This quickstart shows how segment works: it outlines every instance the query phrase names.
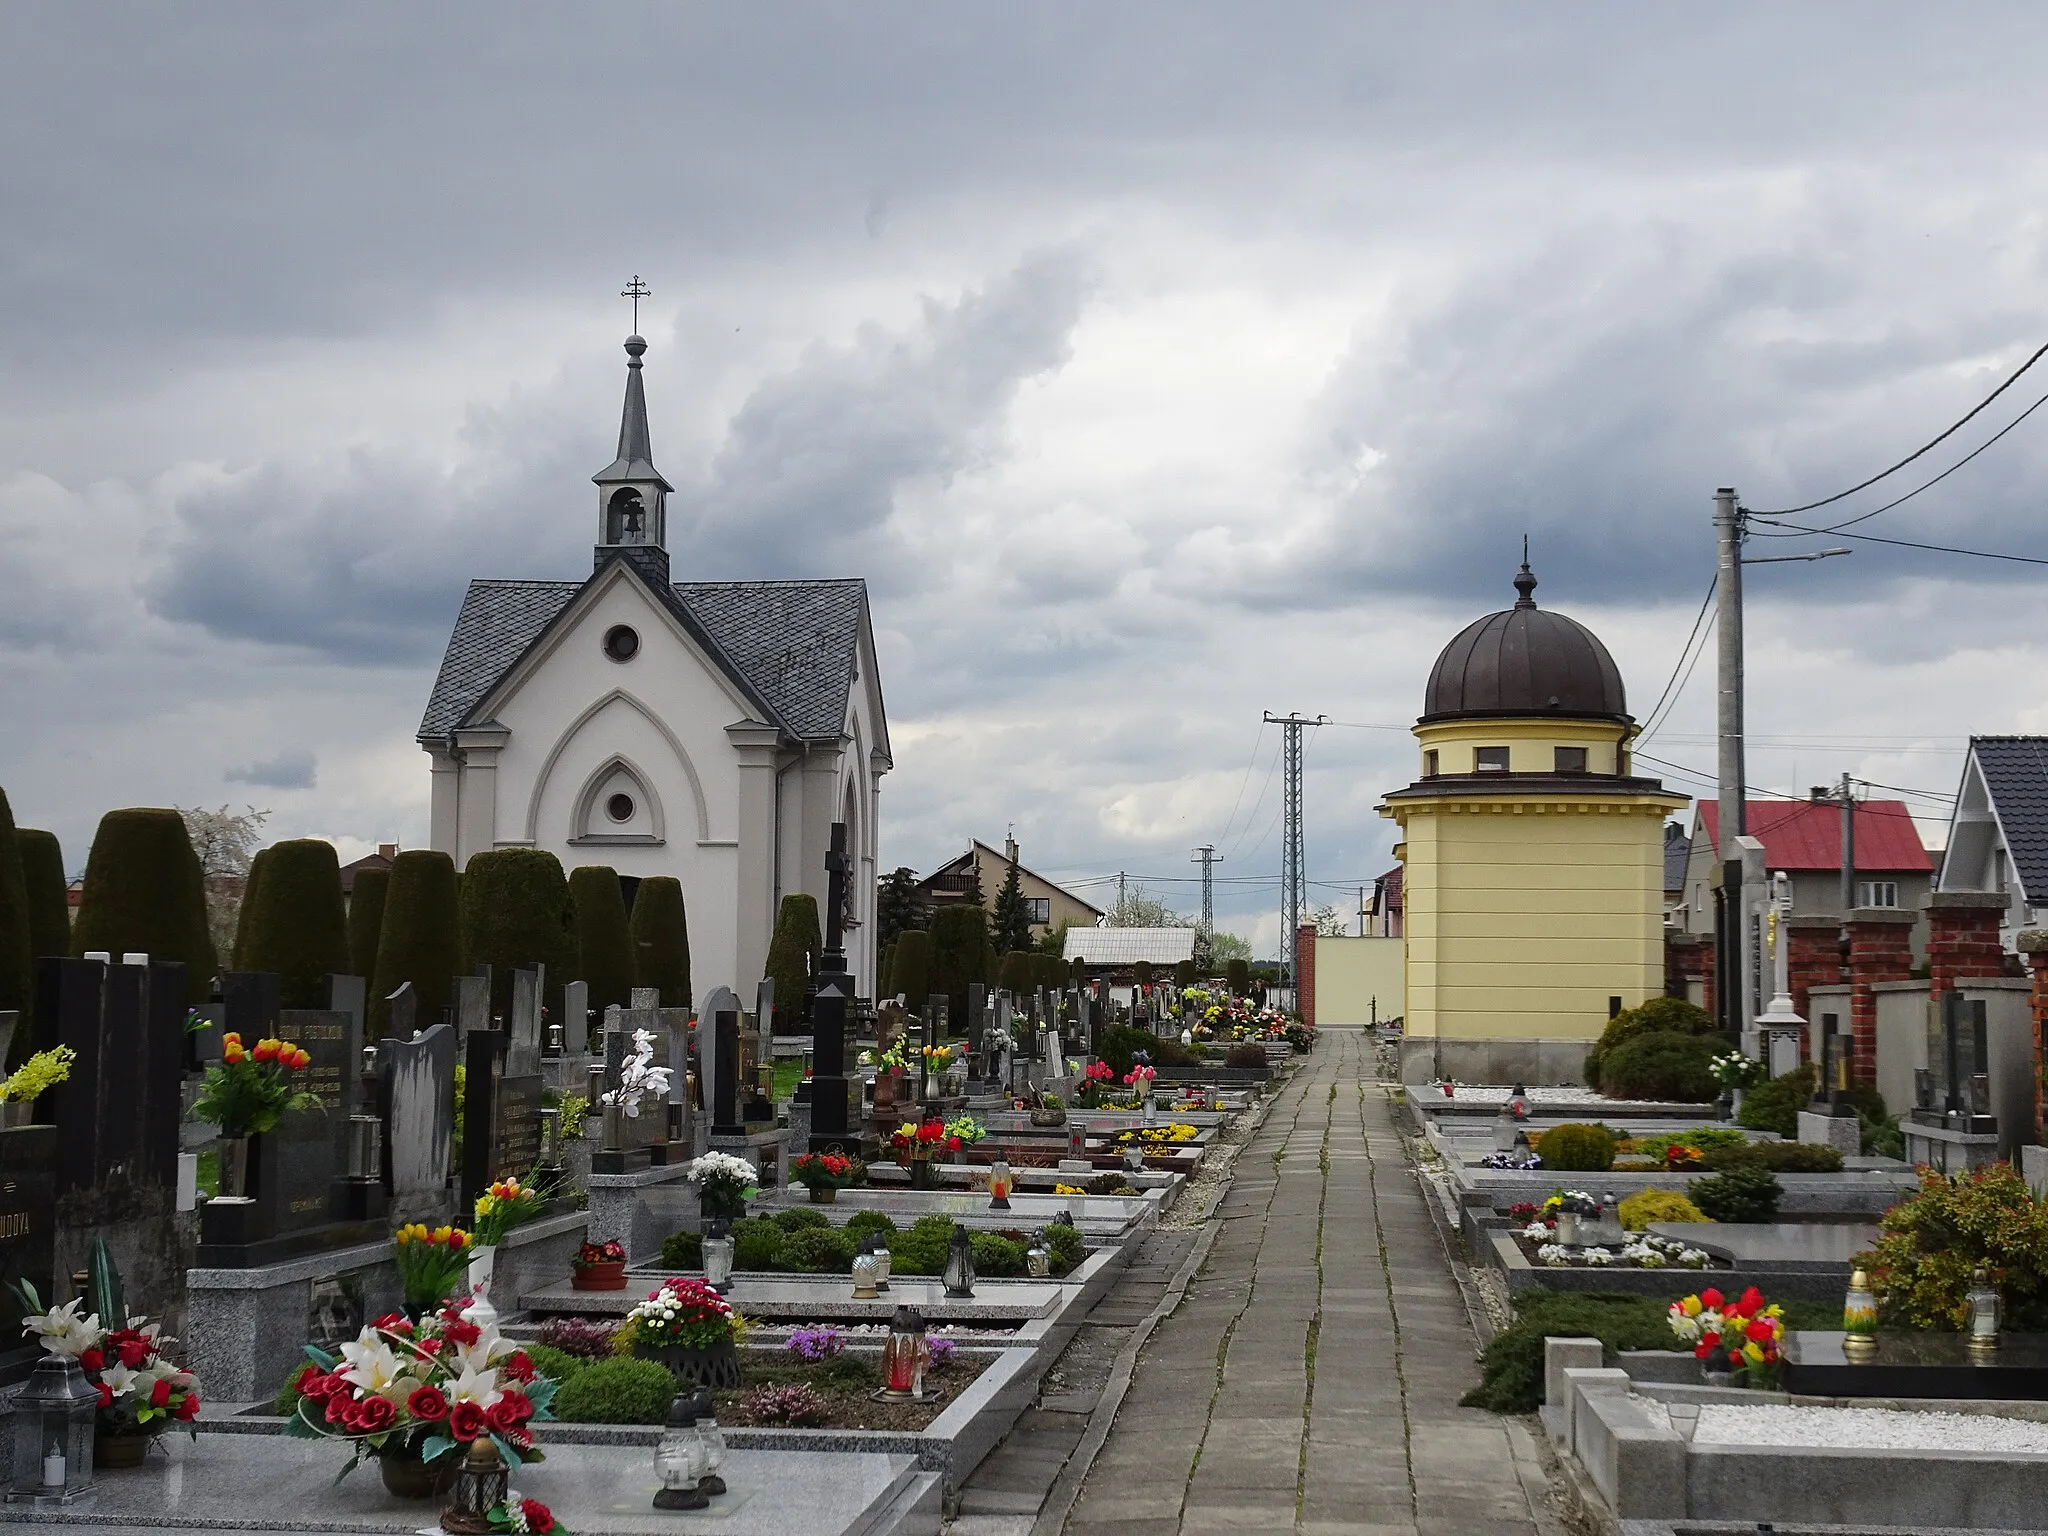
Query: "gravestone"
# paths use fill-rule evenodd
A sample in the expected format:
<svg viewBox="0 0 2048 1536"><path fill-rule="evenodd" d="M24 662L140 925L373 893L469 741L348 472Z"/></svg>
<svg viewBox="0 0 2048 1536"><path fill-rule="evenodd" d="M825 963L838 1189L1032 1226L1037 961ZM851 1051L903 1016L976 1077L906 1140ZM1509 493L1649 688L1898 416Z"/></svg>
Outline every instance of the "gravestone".
<svg viewBox="0 0 2048 1536"><path fill-rule="evenodd" d="M981 982L969 983L967 1015L968 1037L966 1050L970 1058L980 1053L983 1039L986 987Z"/></svg>
<svg viewBox="0 0 2048 1536"><path fill-rule="evenodd" d="M721 986L712 989L703 1000L698 1011L697 1039L699 1082L699 1109L703 1111L702 1120L708 1125L714 1121L715 1091L719 1073L719 1058L723 1044L713 1023L721 1014L730 1013L737 1017L740 1011L739 999L731 989Z"/></svg>
<svg viewBox="0 0 2048 1536"><path fill-rule="evenodd" d="M689 1010L685 1008L661 1008L659 1012L662 1023L661 1037L666 1045L666 1063L670 1072L668 1093L666 1097L666 1161L672 1163L688 1161L694 1154L695 1129L691 1112L690 1087Z"/></svg>
<svg viewBox="0 0 2048 1536"><path fill-rule="evenodd" d="M389 1038L410 1039L419 1032L417 1017L418 999L412 984L409 980L388 996Z"/></svg>
<svg viewBox="0 0 2048 1536"><path fill-rule="evenodd" d="M743 1119L750 1124L772 1123L775 1119L773 1096L774 1061L772 1023L774 1016L774 978L765 976L757 985L757 1002L750 1039L751 1050L743 1049L743 1059L751 1055L751 1069L742 1085ZM843 1014L848 988L842 983L833 985L821 969L811 993L810 1014L813 1030L813 1058L815 1064L819 1028L818 999L836 1000Z"/></svg>
<svg viewBox="0 0 2048 1536"><path fill-rule="evenodd" d="M739 1086L740 1053L739 1048L740 1014L736 1011L724 1011L712 1016L711 1037L716 1041L713 1071L711 1133L713 1137L745 1137L746 1127L740 1117Z"/></svg>
<svg viewBox="0 0 2048 1536"><path fill-rule="evenodd" d="M492 979L487 966L482 974L454 977L455 995L455 1023L459 1034L465 1037L473 1032L491 1030L494 1026L491 1010Z"/></svg>
<svg viewBox="0 0 2048 1536"><path fill-rule="evenodd" d="M562 1026L562 1054L578 1054L587 1050L589 1026L588 983L582 981L565 983Z"/></svg>
<svg viewBox="0 0 2048 1536"><path fill-rule="evenodd" d="M453 1084L459 1046L454 1028L438 1024L410 1039L391 1035L379 1043L379 1077L386 1104L385 1160L393 1221L445 1221L449 1203L448 1188L453 1130ZM394 1000L393 1021L400 1015Z"/></svg>
<svg viewBox="0 0 2048 1536"><path fill-rule="evenodd" d="M512 979L511 1019L504 1033L487 1026L467 1031L462 1041L466 1065L462 1179L465 1210L494 1182L507 1176L529 1182L541 1159L544 1079L541 1072L544 966L515 969ZM486 1003L490 981L481 977Z"/></svg>

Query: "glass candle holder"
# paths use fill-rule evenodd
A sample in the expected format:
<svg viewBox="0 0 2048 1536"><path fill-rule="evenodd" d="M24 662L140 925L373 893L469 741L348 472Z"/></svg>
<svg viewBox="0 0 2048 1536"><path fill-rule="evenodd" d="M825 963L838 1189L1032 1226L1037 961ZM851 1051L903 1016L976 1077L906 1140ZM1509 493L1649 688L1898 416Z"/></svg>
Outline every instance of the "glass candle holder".
<svg viewBox="0 0 2048 1536"><path fill-rule="evenodd" d="M1010 1196L1014 1187L1014 1174L1006 1159L998 1156L991 1166L989 1175L990 1209L1010 1209Z"/></svg>

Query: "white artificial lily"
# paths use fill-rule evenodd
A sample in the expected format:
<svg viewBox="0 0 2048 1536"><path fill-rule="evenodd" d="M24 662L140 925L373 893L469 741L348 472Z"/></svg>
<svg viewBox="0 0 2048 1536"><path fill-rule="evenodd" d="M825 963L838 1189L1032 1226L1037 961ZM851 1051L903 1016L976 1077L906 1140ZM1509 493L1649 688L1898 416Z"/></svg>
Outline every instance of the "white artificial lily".
<svg viewBox="0 0 2048 1536"><path fill-rule="evenodd" d="M496 1386L497 1371L491 1368L467 1368L450 1379L445 1389L450 1402L469 1401L487 1409L496 1404L504 1394Z"/></svg>
<svg viewBox="0 0 2048 1536"><path fill-rule="evenodd" d="M336 1373L368 1393L380 1394L394 1381L410 1369L410 1357L401 1357L397 1351L370 1330L366 1330L372 1337L372 1342L359 1341L342 1345L340 1352L347 1364Z"/></svg>
<svg viewBox="0 0 2048 1536"><path fill-rule="evenodd" d="M101 1343L106 1335L97 1314L81 1315L82 1302L75 1298L63 1306L51 1309L42 1315L24 1318L23 1332L38 1336L44 1347L53 1354L75 1358Z"/></svg>

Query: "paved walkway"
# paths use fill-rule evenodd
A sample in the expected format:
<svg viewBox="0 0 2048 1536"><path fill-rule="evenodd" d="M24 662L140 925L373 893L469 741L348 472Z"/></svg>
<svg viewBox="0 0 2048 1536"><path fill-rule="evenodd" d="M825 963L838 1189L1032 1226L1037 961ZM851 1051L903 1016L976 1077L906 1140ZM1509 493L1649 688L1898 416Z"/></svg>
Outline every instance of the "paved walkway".
<svg viewBox="0 0 2048 1536"><path fill-rule="evenodd" d="M1177 1536L1218 1531L1359 1536L1536 1536L1511 1429L1491 1414L1455 1405L1477 1378L1473 1335L1416 1179L1407 1166L1363 1035L1333 1031L1281 1095L1237 1164L1235 1181L1218 1208L1219 1232L1181 1307L1152 1333L1112 1428L1065 1526L1066 1536Z"/></svg>

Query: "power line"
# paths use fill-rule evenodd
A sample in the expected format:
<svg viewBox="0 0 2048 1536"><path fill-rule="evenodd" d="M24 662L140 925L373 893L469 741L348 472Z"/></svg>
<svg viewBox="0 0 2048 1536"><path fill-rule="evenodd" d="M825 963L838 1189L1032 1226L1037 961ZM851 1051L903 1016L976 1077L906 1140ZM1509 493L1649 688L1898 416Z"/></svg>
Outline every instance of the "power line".
<svg viewBox="0 0 2048 1536"><path fill-rule="evenodd" d="M1686 666L1686 660L1713 598L1718 582L1718 571L1710 581L1701 605L1685 642L1662 691L1646 716L1649 723L1642 734L1645 739L1656 727L1658 712L1672 692L1673 685L1683 667L1689 676L1690 668Z"/></svg>
<svg viewBox="0 0 2048 1536"><path fill-rule="evenodd" d="M1249 778L1256 765L1256 761L1263 739L1264 723L1262 719L1255 741L1253 751L1250 757L1229 817L1223 830L1219 837L1228 835L1242 801L1242 795L1249 782Z"/></svg>
<svg viewBox="0 0 2048 1536"><path fill-rule="evenodd" d="M1956 463L1911 491L1879 507L1816 532L1833 533L1862 522L1895 508L1952 475L1996 443L2028 418L2044 404L2048 404L2048 394L2044 394L2004 428ZM1810 536L1804 532L1777 532L1754 529L1763 537L1795 537Z"/></svg>
<svg viewBox="0 0 2048 1536"><path fill-rule="evenodd" d="M1978 550L1856 533L1846 533L1839 535L1854 540L1936 552L2017 563L2048 566L2048 558ZM1805 528L1800 525L1784 525L1797 529L1802 533L1826 533L1834 530Z"/></svg>
<svg viewBox="0 0 2048 1536"><path fill-rule="evenodd" d="M1245 824L1240 828L1235 841L1227 852L1226 857L1235 856L1242 841L1263 803L1265 795L1270 788L1273 776L1277 769L1283 754L1284 742L1276 742L1275 756L1268 769L1268 774L1262 782L1262 789L1247 817ZM1262 833L1261 846L1265 840Z"/></svg>
<svg viewBox="0 0 2048 1536"><path fill-rule="evenodd" d="M2048 352L2048 344L2044 344L1994 390L1961 418L1929 442L1888 468L1858 484L1826 498L1786 509L1765 512L1741 509L1752 516L1779 517L1808 511L1837 502L1877 483L1917 460L1961 429L1991 404Z"/></svg>

